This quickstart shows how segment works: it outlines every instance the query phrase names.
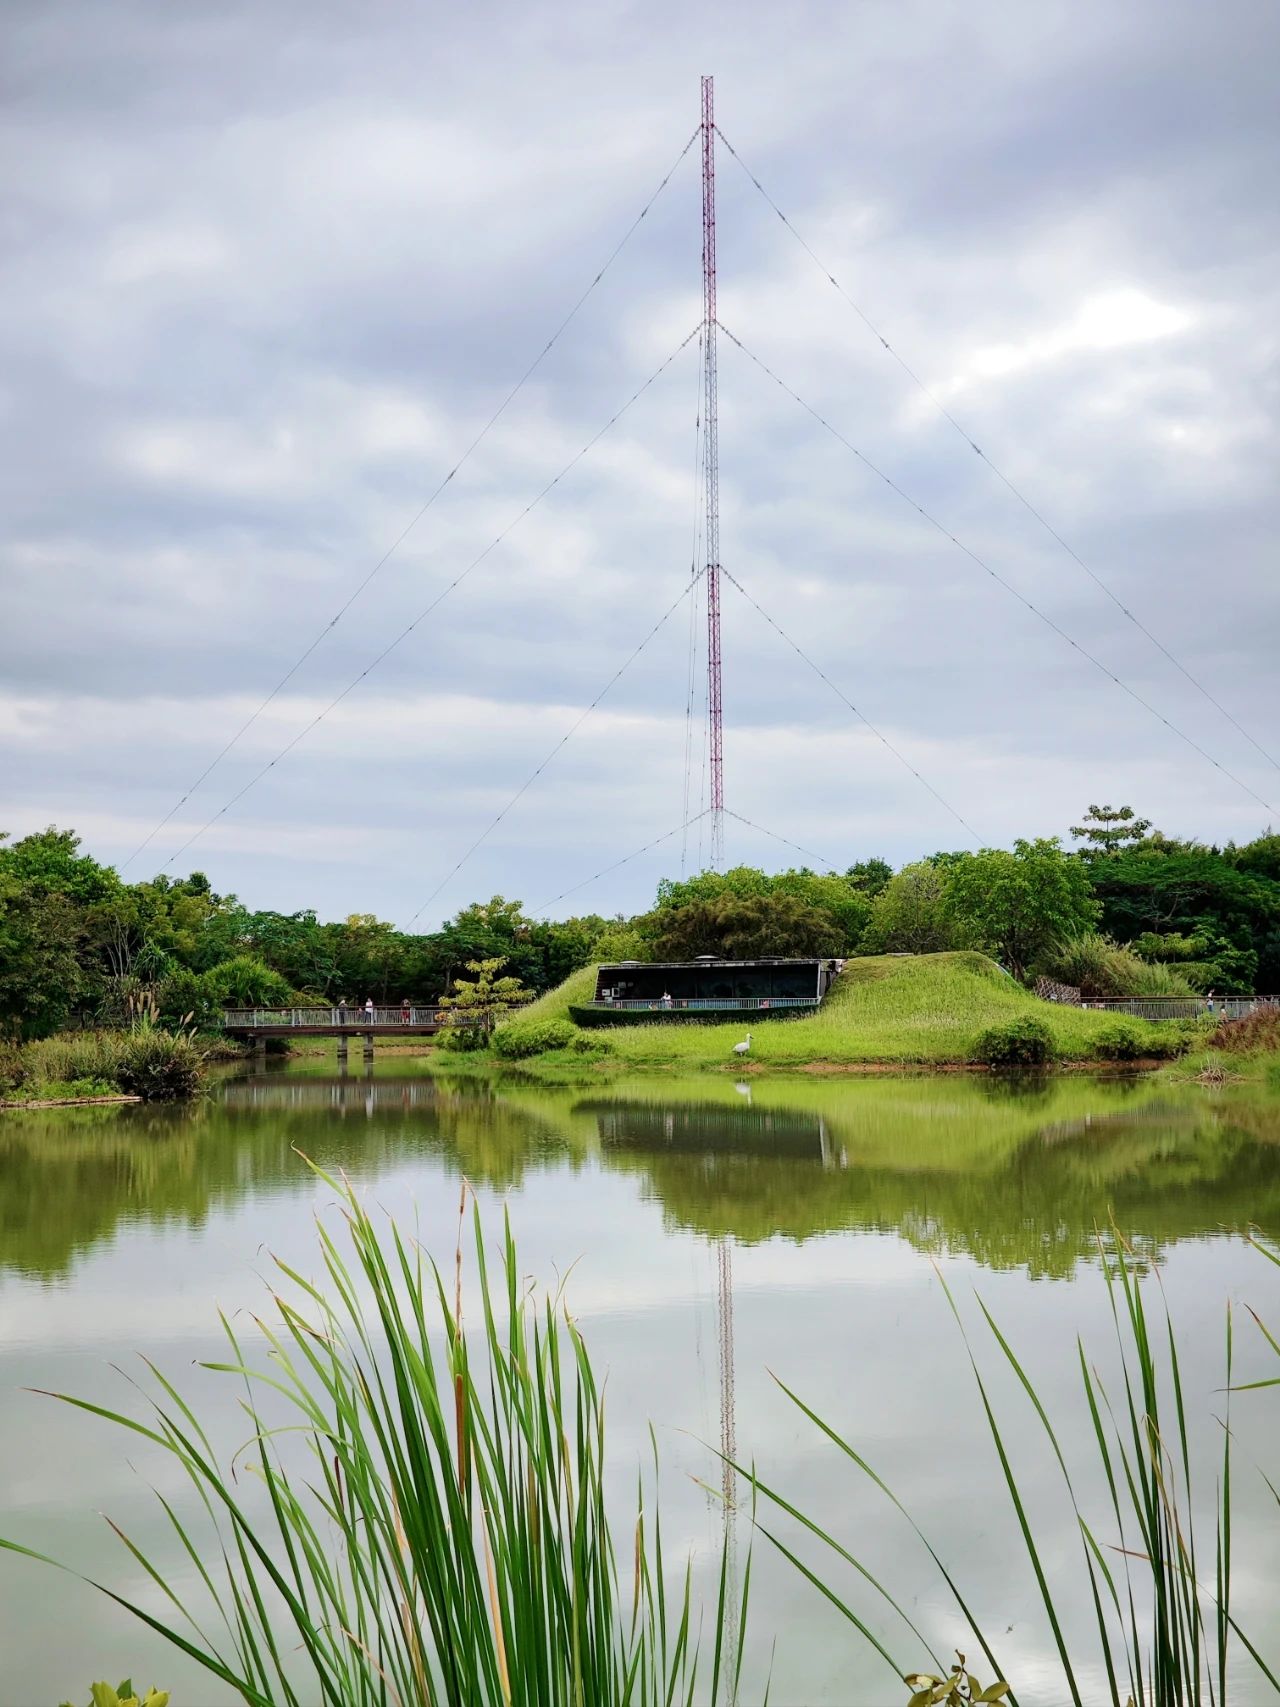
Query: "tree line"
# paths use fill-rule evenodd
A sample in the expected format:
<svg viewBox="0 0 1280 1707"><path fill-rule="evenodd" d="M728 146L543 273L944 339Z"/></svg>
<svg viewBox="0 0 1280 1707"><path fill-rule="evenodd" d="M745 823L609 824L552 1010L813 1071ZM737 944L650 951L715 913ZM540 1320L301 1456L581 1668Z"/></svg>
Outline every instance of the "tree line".
<svg viewBox="0 0 1280 1707"><path fill-rule="evenodd" d="M218 895L202 872L130 883L83 851L74 831L51 828L14 841L0 835L0 1030L12 1037L44 1037L78 1017L114 1026L148 1013L169 1023L210 1024L223 1005L286 1005L295 999L430 1003L451 991L469 962L494 960L534 993L550 989L579 967L598 960L918 953L973 947L992 954L1018 979L1045 974L1078 986L1088 996L1280 993L1280 834L1220 847L1164 835L1128 807L1092 806L1069 837L1017 840L1011 848L939 853L897 869L874 857L827 875L801 868L771 874L749 866L660 882L653 907L637 916L579 915L555 922L528 918L519 902L498 896L468 905L432 933L404 932L368 913L322 922L312 908L290 913L251 910L233 895Z"/></svg>

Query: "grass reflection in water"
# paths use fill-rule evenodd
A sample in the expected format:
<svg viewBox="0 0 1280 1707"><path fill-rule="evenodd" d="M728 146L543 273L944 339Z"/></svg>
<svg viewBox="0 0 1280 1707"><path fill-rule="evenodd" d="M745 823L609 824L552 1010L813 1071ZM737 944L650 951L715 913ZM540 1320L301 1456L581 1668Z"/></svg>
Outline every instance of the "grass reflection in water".
<svg viewBox="0 0 1280 1707"><path fill-rule="evenodd" d="M623 1083L585 1092L434 1079L401 1071L395 1077L349 1078L292 1071L225 1082L212 1100L191 1109L123 1107L16 1113L0 1123L0 1269L46 1278L66 1273L74 1259L128 1223L194 1225L249 1191L307 1189L295 1149L364 1178L423 1153L478 1183L507 1188L550 1159L634 1175L672 1225L748 1243L855 1229L898 1232L924 1251L970 1254L989 1266L1060 1275L1092 1251L1093 1228L1112 1215L1145 1250L1226 1227L1280 1224L1280 1100L1253 1086L1214 1094L1134 1079L1007 1081L977 1076L823 1082Z"/></svg>

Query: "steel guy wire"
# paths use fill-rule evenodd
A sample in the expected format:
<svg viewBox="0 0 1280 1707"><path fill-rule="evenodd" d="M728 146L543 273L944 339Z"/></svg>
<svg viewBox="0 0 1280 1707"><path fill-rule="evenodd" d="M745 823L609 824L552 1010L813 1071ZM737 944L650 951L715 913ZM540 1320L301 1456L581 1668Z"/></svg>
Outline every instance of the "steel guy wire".
<svg viewBox="0 0 1280 1707"><path fill-rule="evenodd" d="M677 826L577 884L532 911L535 916L544 913L567 897L669 840L688 828L697 818ZM712 810L708 806L699 816L704 817Z"/></svg>
<svg viewBox="0 0 1280 1707"><path fill-rule="evenodd" d="M578 717L462 856L451 870L409 919L408 925L412 926L457 874L498 825L546 769L571 738L575 734L693 590L697 581L690 581L683 586L679 594L596 696Z"/></svg>
<svg viewBox="0 0 1280 1707"><path fill-rule="evenodd" d="M876 340L939 413L1008 490L1125 617L1259 753L1280 771L1280 760L1274 757L1123 601L1081 556L1042 512L976 442L967 429L926 384L837 279L766 190L717 125L716 130L726 148L785 227Z"/></svg>
<svg viewBox="0 0 1280 1707"><path fill-rule="evenodd" d="M266 764L249 779L214 815L165 861L162 870L179 858L285 757L406 639L411 632L470 575L547 496L658 379L698 334L699 327L695 327L676 348L610 418L488 545L388 643L359 674L355 677Z"/></svg>
<svg viewBox="0 0 1280 1707"><path fill-rule="evenodd" d="M842 702L866 727L872 734L964 829L976 843L980 842L978 835L963 817L866 716L848 697L823 669L759 603L733 574L722 566L722 573L766 622L831 689Z"/></svg>
<svg viewBox="0 0 1280 1707"><path fill-rule="evenodd" d="M805 858L826 866L832 873L837 873L838 869L832 862L783 836L751 821L741 814L725 807L725 814L752 830L764 835L798 852Z"/></svg>
<svg viewBox="0 0 1280 1707"><path fill-rule="evenodd" d="M976 552L964 543L892 478L873 462L812 405L804 399L721 322L720 329L735 346L868 469L937 531L1103 675L1224 776L1272 814L1278 809L1215 758L1072 636L1054 619L1032 602Z"/></svg>
<svg viewBox="0 0 1280 1707"><path fill-rule="evenodd" d="M646 216L689 151L700 132L700 126L695 129L678 157L579 298L472 441L377 561L248 718L122 865L123 871L136 859L246 734L354 604L473 455L562 336Z"/></svg>

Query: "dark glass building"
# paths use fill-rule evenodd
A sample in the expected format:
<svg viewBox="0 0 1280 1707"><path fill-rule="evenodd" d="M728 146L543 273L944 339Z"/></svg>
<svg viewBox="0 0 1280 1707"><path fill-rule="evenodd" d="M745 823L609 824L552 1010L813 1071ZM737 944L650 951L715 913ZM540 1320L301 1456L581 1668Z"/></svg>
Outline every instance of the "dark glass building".
<svg viewBox="0 0 1280 1707"><path fill-rule="evenodd" d="M729 960L706 956L691 961L662 963L623 962L600 967L593 1000L570 1009L579 1024L621 1023L704 1018L743 1012L782 1017L815 1011L843 962L830 959L779 959Z"/></svg>

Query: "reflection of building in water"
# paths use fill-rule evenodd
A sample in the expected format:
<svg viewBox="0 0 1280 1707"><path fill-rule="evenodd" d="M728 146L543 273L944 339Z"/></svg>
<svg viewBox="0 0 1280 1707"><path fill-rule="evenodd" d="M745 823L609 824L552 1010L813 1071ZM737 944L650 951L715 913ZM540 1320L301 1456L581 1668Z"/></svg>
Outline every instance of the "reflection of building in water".
<svg viewBox="0 0 1280 1707"><path fill-rule="evenodd" d="M1037 1141L1044 1145L1074 1143L1094 1137L1105 1143L1130 1135L1146 1135L1156 1121L1171 1131L1191 1132L1201 1123L1201 1111L1193 1105L1172 1100L1153 1099L1137 1111L1095 1115L1090 1113L1043 1125L1036 1134Z"/></svg>
<svg viewBox="0 0 1280 1707"><path fill-rule="evenodd" d="M778 1157L799 1161L808 1159L830 1166L846 1166L844 1151L831 1145L823 1114L793 1109L761 1108L750 1105L700 1104L666 1105L619 1102L580 1105L582 1111L594 1113L602 1145L640 1150L653 1149L688 1153Z"/></svg>
<svg viewBox="0 0 1280 1707"><path fill-rule="evenodd" d="M741 1105L658 1104L615 1102L584 1106L583 1112L594 1112L604 1151L656 1152L683 1158L685 1165L698 1166L697 1157L705 1158L713 1169L720 1159L766 1157L825 1165L828 1159L827 1131L822 1115L798 1110L758 1109L750 1104L748 1086L734 1087L748 1092L748 1101ZM736 1676L737 1645L739 1488L737 1470L733 1261L733 1236L723 1231L716 1239L720 1457L725 1587L725 1633L728 1673ZM727 1700L737 1700L732 1688Z"/></svg>

